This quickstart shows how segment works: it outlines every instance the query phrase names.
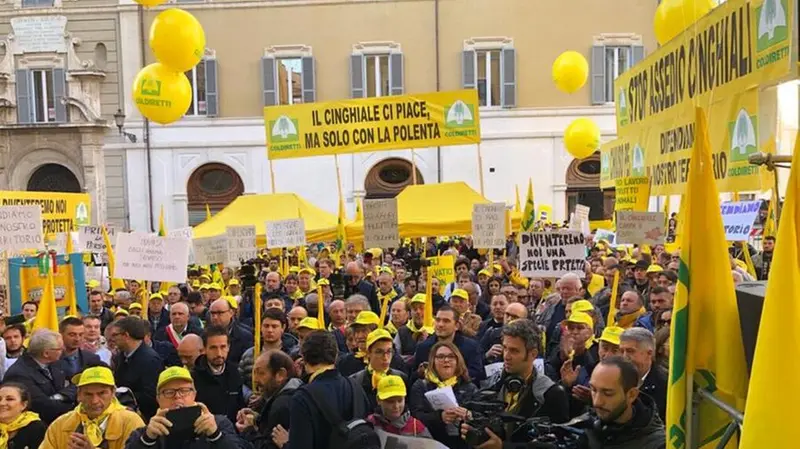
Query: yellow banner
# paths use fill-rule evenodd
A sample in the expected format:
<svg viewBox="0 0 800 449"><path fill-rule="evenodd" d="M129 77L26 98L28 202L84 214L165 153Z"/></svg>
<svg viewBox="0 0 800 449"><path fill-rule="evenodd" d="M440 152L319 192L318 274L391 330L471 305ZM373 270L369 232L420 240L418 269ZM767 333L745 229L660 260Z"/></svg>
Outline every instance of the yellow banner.
<svg viewBox="0 0 800 449"><path fill-rule="evenodd" d="M446 286L455 281L455 277L454 264L455 260L454 256L440 256L428 258L430 265L427 270L432 270L432 276L438 279L440 283L440 294L446 287Z"/></svg>
<svg viewBox="0 0 800 449"><path fill-rule="evenodd" d="M601 188L615 187L616 180L632 176L647 176L651 178L651 195L683 194L688 176L688 168L695 137L694 117L686 107L686 113L674 118L669 118L651 123L652 126L628 129L627 134L601 146ZM758 115L758 87L729 96L727 99L715 102L705 109L709 116L709 128L715 179L720 192L737 192L763 190L758 166L748 163L748 156L758 151L772 136L759 136Z"/></svg>
<svg viewBox="0 0 800 449"><path fill-rule="evenodd" d="M25 205L40 205L42 210L43 231L44 235L73 231L77 231L77 226L91 225L91 202L89 194L50 192L0 191L0 206Z"/></svg>
<svg viewBox="0 0 800 449"><path fill-rule="evenodd" d="M628 177L615 179L615 211L636 211L643 212L647 211L649 206L650 186L650 178L646 177Z"/></svg>
<svg viewBox="0 0 800 449"><path fill-rule="evenodd" d="M46 276L41 276L37 266L20 268L20 282L22 297L22 303L29 301L39 301L47 284L47 280ZM74 277L71 264L58 265L58 269L54 274L55 298L56 296L57 307L66 307L74 300L75 294Z"/></svg>
<svg viewBox="0 0 800 449"><path fill-rule="evenodd" d="M480 142L479 102L476 89L403 96L394 96L348 100L334 102L266 107L264 113L268 159L272 160L327 155L439 146L475 144Z"/></svg>

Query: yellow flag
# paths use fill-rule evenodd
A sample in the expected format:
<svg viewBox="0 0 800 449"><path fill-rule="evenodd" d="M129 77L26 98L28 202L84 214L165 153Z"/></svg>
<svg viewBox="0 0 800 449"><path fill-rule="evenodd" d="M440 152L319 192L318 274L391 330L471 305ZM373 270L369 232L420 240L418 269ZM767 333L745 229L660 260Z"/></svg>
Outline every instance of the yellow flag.
<svg viewBox="0 0 800 449"><path fill-rule="evenodd" d="M318 310L318 316L317 318L319 323L320 329L325 329L325 319L324 321L325 314L325 310L323 290L321 284L316 287L318 298L318 304L317 302Z"/></svg>
<svg viewBox="0 0 800 449"><path fill-rule="evenodd" d="M260 355L261 349L261 314L262 302L261 300L262 286L261 282L257 282L254 289L253 299L254 311L254 360Z"/></svg>
<svg viewBox="0 0 800 449"><path fill-rule="evenodd" d="M206 221L212 218L212 216L209 205L208 203L205 204L206 216Z"/></svg>
<svg viewBox="0 0 800 449"><path fill-rule="evenodd" d="M519 189L518 185L515 184L515 199L514 212L517 213L521 213L521 206L519 193Z"/></svg>
<svg viewBox="0 0 800 449"><path fill-rule="evenodd" d="M619 283L620 274L618 269L614 274L613 282L610 299L610 303L608 315L606 323L606 327L612 327L616 325L616 316L618 312L617 307L617 299Z"/></svg>
<svg viewBox="0 0 800 449"><path fill-rule="evenodd" d="M719 203L719 194L715 183L706 117L702 108L696 108L696 144L690 161L686 193L681 205L683 210L682 243L678 287L674 305L671 333L670 366L666 427L668 449L687 449L693 439L700 442L699 447L716 448L716 443L731 420L726 413L707 401L701 401L695 411L698 415L698 427L689 432L692 421L692 384L705 389L721 400L742 410L747 389L747 374L737 306ZM727 447L735 447L734 441Z"/></svg>
<svg viewBox="0 0 800 449"><path fill-rule="evenodd" d="M745 414L747 418L744 423L740 449L785 449L796 448L800 439L800 429L797 425L797 413L796 404L800 403L800 391L795 388L783 388L777 387L794 381L800 365L800 328L785 325L800 317L800 303L796 302L800 294L800 242L797 237L800 232L800 209L797 196L800 189L800 162L794 157L786 190L787 194L781 215L774 254L765 296L752 370L752 375ZM800 148L800 134L792 154L797 155Z"/></svg>
<svg viewBox="0 0 800 449"><path fill-rule="evenodd" d="M39 303L38 311L34 320L32 327L32 333L39 329L49 329L58 332L59 328L54 281L52 267L48 267L47 281Z"/></svg>
<svg viewBox="0 0 800 449"><path fill-rule="evenodd" d="M160 210L158 235L164 238L167 234L165 222L164 209L163 205L161 205Z"/></svg>
<svg viewBox="0 0 800 449"><path fill-rule="evenodd" d="M114 252L110 238L107 232L106 226L101 226L102 234L105 245L107 249L108 265L108 270L111 287L111 292L115 291L119 289L125 289L125 283L120 279L114 278L115 268L115 257Z"/></svg>
<svg viewBox="0 0 800 449"><path fill-rule="evenodd" d="M775 189L773 186L771 197L769 204L767 213L767 217L763 226L763 233L765 237L770 236L775 236L777 232L776 213L776 207L779 201L779 197L776 193Z"/></svg>
<svg viewBox="0 0 800 449"><path fill-rule="evenodd" d="M534 195L532 181L533 180L529 179L527 195L521 223L521 232L533 232L536 220L536 216L534 202Z"/></svg>
<svg viewBox="0 0 800 449"><path fill-rule="evenodd" d="M432 286L433 272L430 266L426 271L426 292L425 290L426 300L424 310L423 327L429 334L433 332L434 324Z"/></svg>

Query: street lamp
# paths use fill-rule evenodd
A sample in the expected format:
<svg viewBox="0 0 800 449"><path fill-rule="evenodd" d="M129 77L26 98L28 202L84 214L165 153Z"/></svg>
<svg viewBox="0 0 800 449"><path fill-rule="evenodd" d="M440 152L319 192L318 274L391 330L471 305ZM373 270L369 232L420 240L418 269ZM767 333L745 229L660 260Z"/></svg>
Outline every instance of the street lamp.
<svg viewBox="0 0 800 449"><path fill-rule="evenodd" d="M117 109L119 110L113 115L115 123L119 131L120 135L123 135L133 143L137 143L137 138L134 134L124 131L124 124L126 116L121 109Z"/></svg>

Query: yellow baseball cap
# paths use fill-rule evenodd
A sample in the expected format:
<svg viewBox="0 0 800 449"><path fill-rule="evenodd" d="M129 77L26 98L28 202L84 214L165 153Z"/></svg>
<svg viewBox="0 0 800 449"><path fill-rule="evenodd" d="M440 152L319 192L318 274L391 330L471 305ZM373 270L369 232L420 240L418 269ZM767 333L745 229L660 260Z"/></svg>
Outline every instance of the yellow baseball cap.
<svg viewBox="0 0 800 449"><path fill-rule="evenodd" d="M219 284L217 283L212 283L208 285L208 289L211 290L221 290L221 288Z"/></svg>
<svg viewBox="0 0 800 449"><path fill-rule="evenodd" d="M164 301L163 300L163 295L160 293L157 292L150 295L150 300L154 300L155 299Z"/></svg>
<svg viewBox="0 0 800 449"><path fill-rule="evenodd" d="M572 312L567 321L571 323L575 323L584 324L588 326L589 328L593 328L594 324L593 320L591 316L583 312Z"/></svg>
<svg viewBox="0 0 800 449"><path fill-rule="evenodd" d="M379 274L388 274L393 276L394 274L390 267L384 266L379 269Z"/></svg>
<svg viewBox="0 0 800 449"><path fill-rule="evenodd" d="M293 266L289 268L289 273L292 274L298 274L300 271L300 267L296 266Z"/></svg>
<svg viewBox="0 0 800 449"><path fill-rule="evenodd" d="M231 296L226 296L221 299L223 299L228 302L228 303L232 309L238 309L238 302L235 297Z"/></svg>
<svg viewBox="0 0 800 449"><path fill-rule="evenodd" d="M368 334L366 341L366 345L367 351L375 343L379 341L384 340L392 341L393 339L391 335L387 330L383 329L376 329Z"/></svg>
<svg viewBox="0 0 800 449"><path fill-rule="evenodd" d="M357 316L355 321L351 324L356 325L380 325L380 319L377 314L371 311L361 311Z"/></svg>
<svg viewBox="0 0 800 449"><path fill-rule="evenodd" d="M646 273L656 273L663 272L663 268L659 265L655 264L651 264L646 271Z"/></svg>
<svg viewBox="0 0 800 449"><path fill-rule="evenodd" d="M232 286L234 285L239 286L240 284L239 280L235 278L234 278L229 281L228 286Z"/></svg>
<svg viewBox="0 0 800 449"><path fill-rule="evenodd" d="M201 284L200 288L201 292L202 290L206 290L210 289L210 285L208 283L204 283L202 284Z"/></svg>
<svg viewBox="0 0 800 449"><path fill-rule="evenodd" d="M425 304L426 302L426 295L423 293L417 293L410 299L409 303L412 304L418 303Z"/></svg>
<svg viewBox="0 0 800 449"><path fill-rule="evenodd" d="M168 368L160 373L159 378L158 376L157 390L160 390L165 384L170 382L174 380L183 380L188 381L193 383L193 379L190 373L187 369L183 367L174 366Z"/></svg>
<svg viewBox="0 0 800 449"><path fill-rule="evenodd" d="M503 268L502 265L498 264L495 264L491 266L494 271L501 272L501 273L503 272Z"/></svg>
<svg viewBox="0 0 800 449"><path fill-rule="evenodd" d="M96 288L100 286L100 282L92 279L92 280L87 281L86 284L88 288L92 289Z"/></svg>
<svg viewBox="0 0 800 449"><path fill-rule="evenodd" d="M317 282L317 286L330 286L330 282L328 279L324 278L323 278L318 281Z"/></svg>
<svg viewBox="0 0 800 449"><path fill-rule="evenodd" d="M377 398L380 400L385 400L392 397L405 397L407 394L405 384L400 376L392 375L382 376L378 384L377 391Z"/></svg>
<svg viewBox="0 0 800 449"><path fill-rule="evenodd" d="M602 334L599 340L603 341L619 346L620 344L621 336L625 329L619 327L613 326L609 326L604 329Z"/></svg>
<svg viewBox="0 0 800 449"><path fill-rule="evenodd" d="M298 274L301 274L306 273L312 276L312 277L316 275L316 271L311 268L306 267L299 270Z"/></svg>
<svg viewBox="0 0 800 449"><path fill-rule="evenodd" d="M489 277L493 276L492 275L492 274L489 270L485 269L481 269L478 274L479 276L482 275Z"/></svg>
<svg viewBox="0 0 800 449"><path fill-rule="evenodd" d="M142 305L138 303L133 303L129 306L129 310L140 310L142 309Z"/></svg>
<svg viewBox="0 0 800 449"><path fill-rule="evenodd" d="M93 384L105 385L108 386L115 387L114 375L110 368L98 366L88 368L72 377L72 383L78 387Z"/></svg>
<svg viewBox="0 0 800 449"><path fill-rule="evenodd" d="M451 298L453 297L457 297L465 300L469 300L469 296L467 292L463 289L456 289L451 293Z"/></svg>
<svg viewBox="0 0 800 449"><path fill-rule="evenodd" d="M297 329L302 329L319 330L321 329L320 324L317 318L310 317L306 317L301 320L297 326Z"/></svg>
<svg viewBox="0 0 800 449"><path fill-rule="evenodd" d="M587 300L579 300L572 303L571 308L571 313L582 312L589 312L594 310L594 306Z"/></svg>
<svg viewBox="0 0 800 449"><path fill-rule="evenodd" d="M192 282L191 287L194 289L199 289L201 285L200 281L196 279Z"/></svg>
<svg viewBox="0 0 800 449"><path fill-rule="evenodd" d="M114 314L114 315L118 315L129 316L129 312L127 310L120 308Z"/></svg>

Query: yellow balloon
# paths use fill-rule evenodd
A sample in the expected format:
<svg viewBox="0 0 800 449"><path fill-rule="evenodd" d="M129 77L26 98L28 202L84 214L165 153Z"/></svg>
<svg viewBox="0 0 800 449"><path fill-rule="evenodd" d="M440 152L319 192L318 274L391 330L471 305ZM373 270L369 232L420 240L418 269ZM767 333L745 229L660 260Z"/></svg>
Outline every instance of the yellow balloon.
<svg viewBox="0 0 800 449"><path fill-rule="evenodd" d="M160 5L164 3L168 0L134 0L137 4L148 7L152 7Z"/></svg>
<svg viewBox="0 0 800 449"><path fill-rule="evenodd" d="M588 78L589 67L587 61L583 55L575 51L565 51L554 62L552 68L552 77L557 87L562 91L568 93L574 93L584 86Z"/></svg>
<svg viewBox="0 0 800 449"><path fill-rule="evenodd" d="M181 118L187 111L192 99L192 90L190 82L183 72L176 72L159 63L153 63L140 70L135 79L132 91L133 100L137 108L143 116L157 123L164 125L171 123Z"/></svg>
<svg viewBox="0 0 800 449"><path fill-rule="evenodd" d="M598 149L600 140L600 132L599 128L592 120L585 118L577 118L565 129L564 141L567 151L574 157L578 159L583 159L591 155Z"/></svg>
<svg viewBox="0 0 800 449"><path fill-rule="evenodd" d="M715 6L714 0L664 0L658 5L654 18L654 33L659 44L664 45L688 28L713 9Z"/></svg>
<svg viewBox="0 0 800 449"><path fill-rule="evenodd" d="M204 31L198 20L191 14L183 10L175 8L169 8L156 16L150 28L149 39L149 44L157 60L175 71L184 72L194 67L203 58L206 42Z"/></svg>

